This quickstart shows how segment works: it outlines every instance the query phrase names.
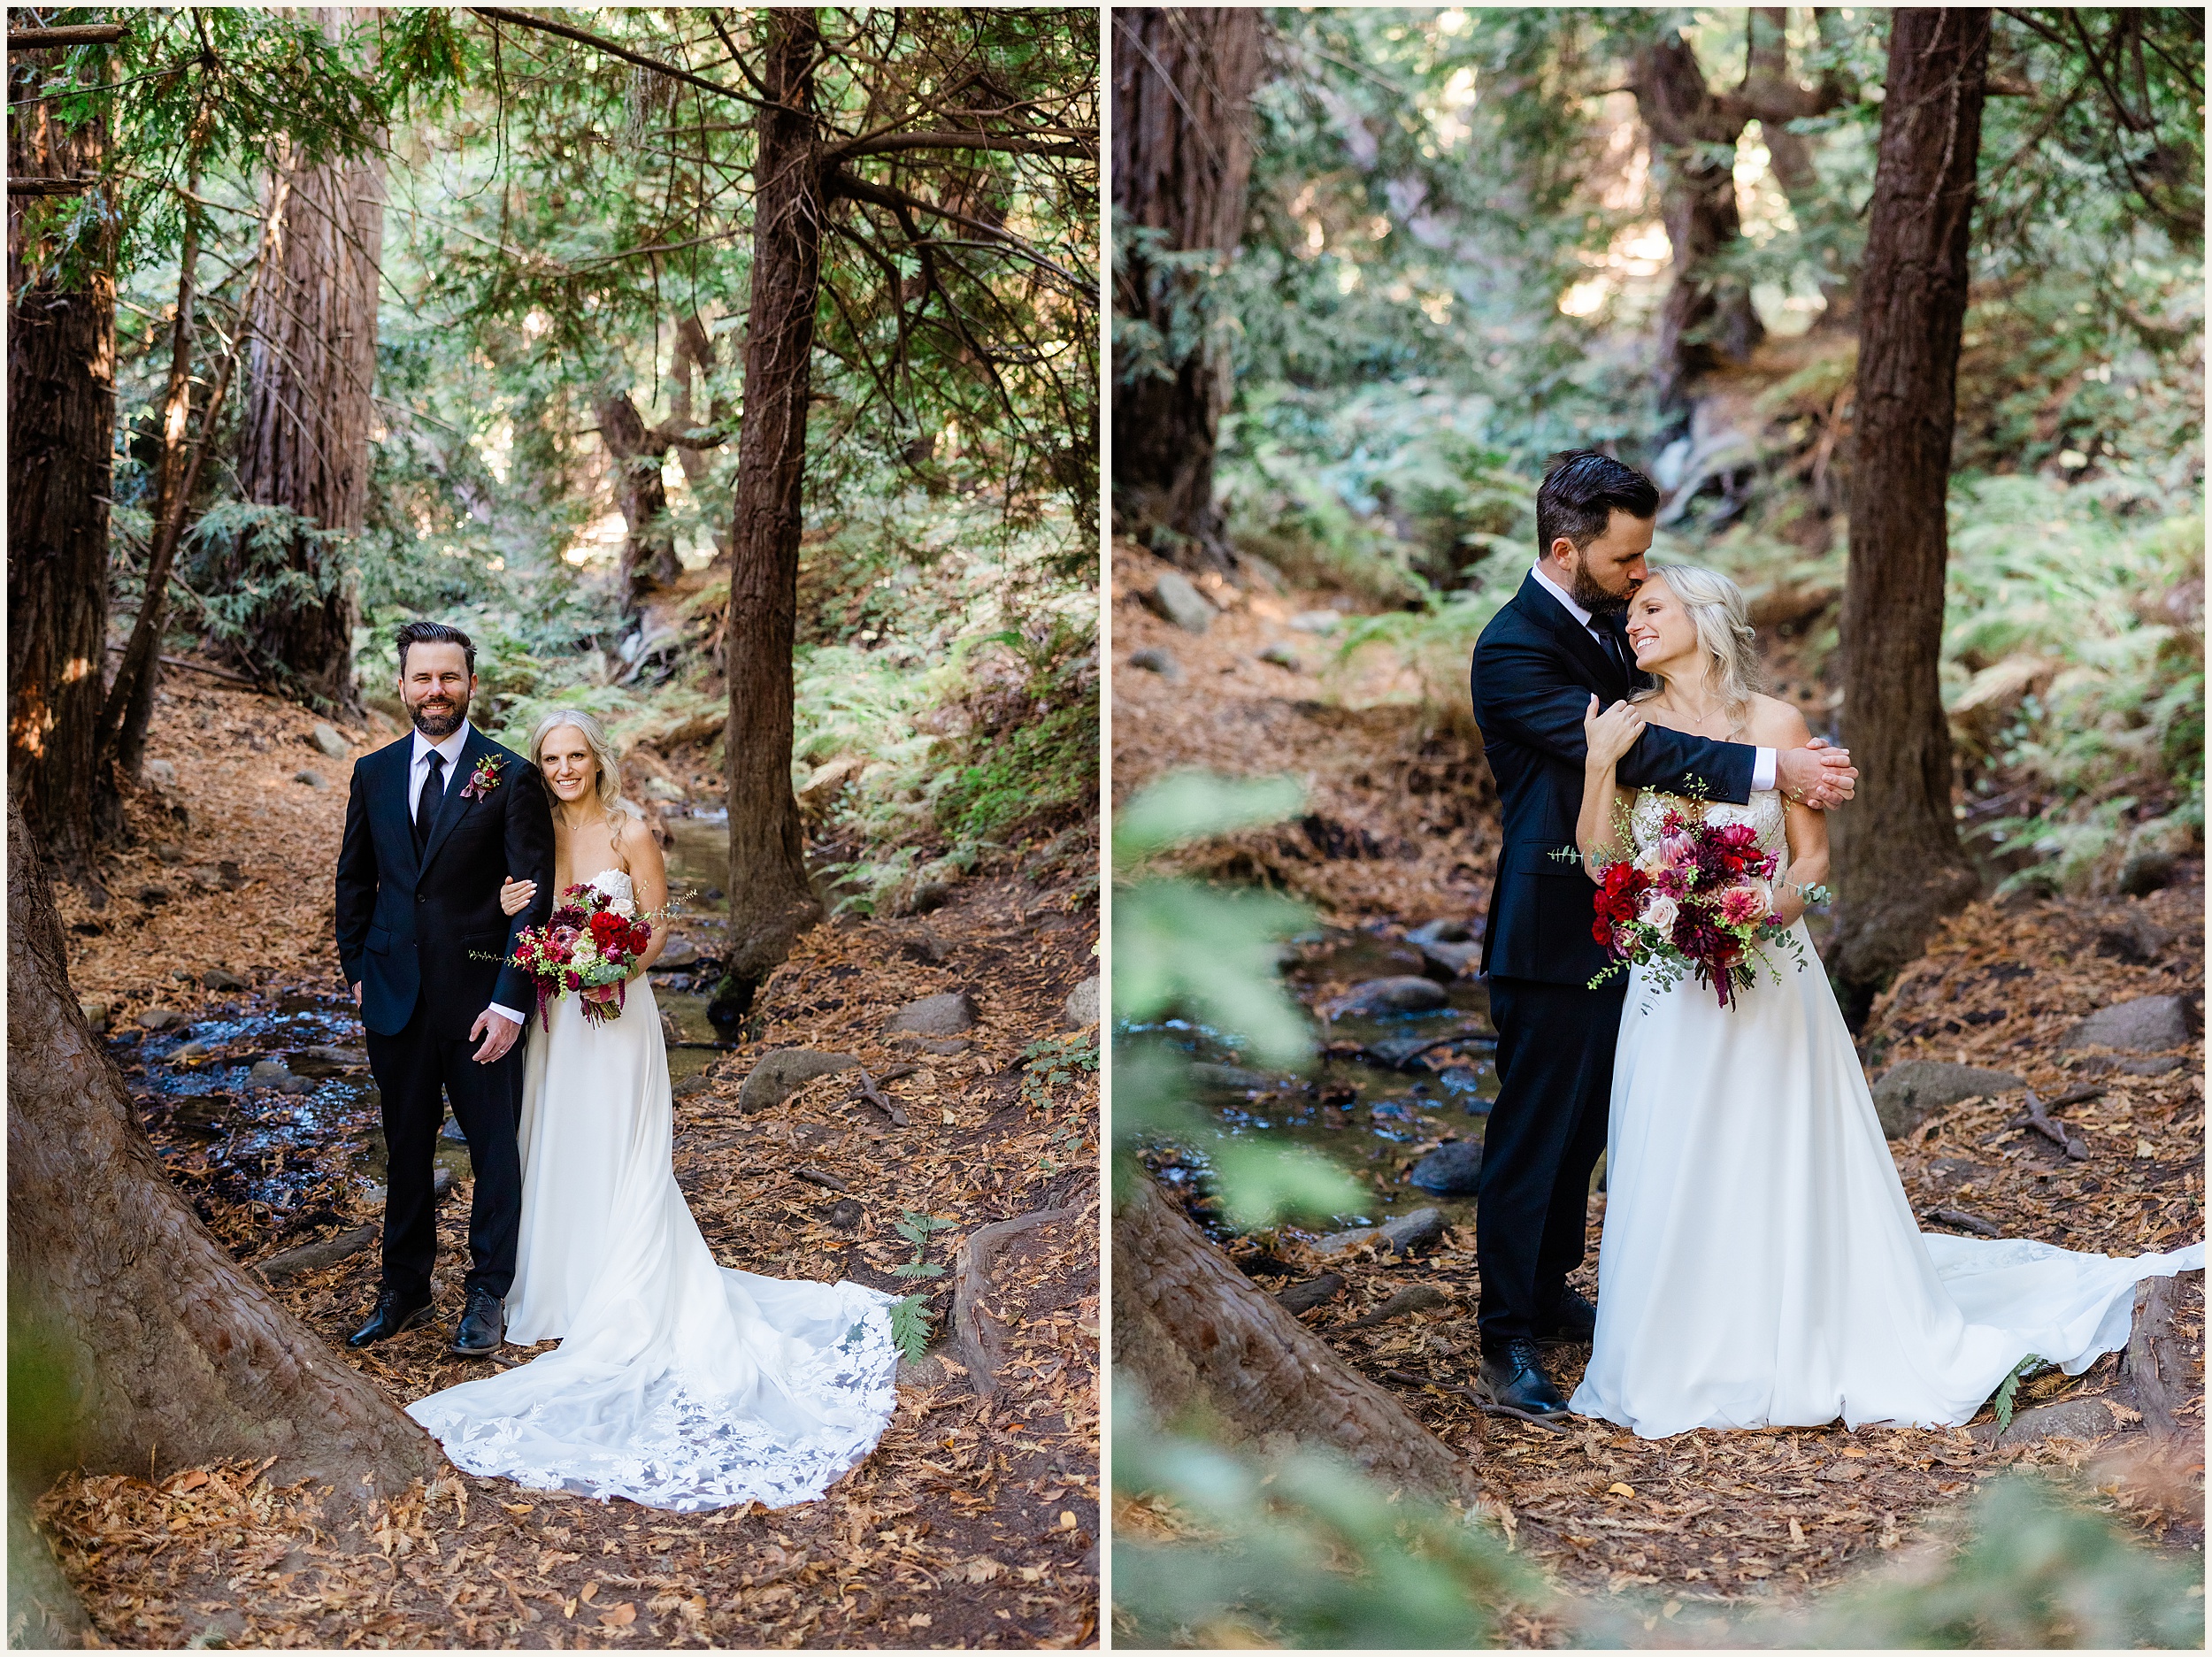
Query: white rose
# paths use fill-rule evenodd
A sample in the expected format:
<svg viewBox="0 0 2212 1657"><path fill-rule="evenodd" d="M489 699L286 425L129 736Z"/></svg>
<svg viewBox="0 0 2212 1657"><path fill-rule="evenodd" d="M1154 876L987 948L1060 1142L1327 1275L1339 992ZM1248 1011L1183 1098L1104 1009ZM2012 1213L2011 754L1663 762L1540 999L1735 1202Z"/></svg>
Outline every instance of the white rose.
<svg viewBox="0 0 2212 1657"><path fill-rule="evenodd" d="M1654 893L1647 895L1640 910L1640 918L1642 923L1664 935L1670 935L1678 917L1678 909L1675 900L1663 893Z"/></svg>
<svg viewBox="0 0 2212 1657"><path fill-rule="evenodd" d="M635 919L635 908L631 893L623 889L620 871L610 871L594 878L590 885L592 890L608 898L610 909L627 919Z"/></svg>

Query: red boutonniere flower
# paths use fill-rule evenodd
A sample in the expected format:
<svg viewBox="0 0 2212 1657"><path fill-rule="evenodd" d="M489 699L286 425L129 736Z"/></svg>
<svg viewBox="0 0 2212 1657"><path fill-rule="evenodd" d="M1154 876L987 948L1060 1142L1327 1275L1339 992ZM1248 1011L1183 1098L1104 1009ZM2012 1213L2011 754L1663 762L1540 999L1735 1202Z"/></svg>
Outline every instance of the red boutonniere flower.
<svg viewBox="0 0 2212 1657"><path fill-rule="evenodd" d="M487 756L479 761L468 782L461 791L461 798L472 800L486 797L499 785L501 763L495 756Z"/></svg>

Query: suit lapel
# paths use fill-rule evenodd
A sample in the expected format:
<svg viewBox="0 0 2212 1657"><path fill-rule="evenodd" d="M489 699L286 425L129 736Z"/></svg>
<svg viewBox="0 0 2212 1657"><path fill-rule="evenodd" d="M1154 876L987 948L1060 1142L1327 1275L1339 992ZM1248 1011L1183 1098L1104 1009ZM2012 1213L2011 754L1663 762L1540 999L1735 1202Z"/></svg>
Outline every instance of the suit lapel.
<svg viewBox="0 0 2212 1657"><path fill-rule="evenodd" d="M1526 614L1553 633L1593 680L1593 688L1609 693L1609 700L1625 695L1629 687L1617 664L1602 646L1532 575L1526 576L1517 599Z"/></svg>
<svg viewBox="0 0 2212 1657"><path fill-rule="evenodd" d="M491 750L488 740L472 725L453 774L449 777L424 849L418 881L426 872L457 821L476 802L462 796L478 760Z"/></svg>
<svg viewBox="0 0 2212 1657"><path fill-rule="evenodd" d="M419 862L412 841L412 828L407 809L409 768L412 755L412 733L384 750L382 756L390 772L372 793L373 809L387 820L380 843L395 850L401 883L411 889L419 878Z"/></svg>

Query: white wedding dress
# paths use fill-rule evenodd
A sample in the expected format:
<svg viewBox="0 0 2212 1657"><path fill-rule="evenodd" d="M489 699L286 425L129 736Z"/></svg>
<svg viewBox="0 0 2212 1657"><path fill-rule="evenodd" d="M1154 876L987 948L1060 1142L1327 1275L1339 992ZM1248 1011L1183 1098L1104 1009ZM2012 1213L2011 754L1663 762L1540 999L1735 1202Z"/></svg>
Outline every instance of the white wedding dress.
<svg viewBox="0 0 2212 1657"><path fill-rule="evenodd" d="M1801 920L1794 930L1806 965L1770 950L1780 982L1765 974L1727 1010L1693 977L1662 990L1640 969L1632 972L1620 1026L1610 1107L1607 1187L1593 1357L1569 1408L1656 1439L1692 1429L1878 1423L1932 1426L1967 1423L2029 1354L2077 1373L2127 1341L2136 1282L2204 1265L2204 1245L2126 1260L2070 1252L2033 1239L1966 1239L1918 1230L1830 985ZM1709 821L1753 824L1763 847L1786 859L1779 794L1755 793L1746 806L1708 806ZM1645 792L1630 814L1638 854L1655 846L1667 799Z"/></svg>
<svg viewBox="0 0 2212 1657"><path fill-rule="evenodd" d="M876 1445L895 1408L896 1359L886 1294L853 1283L772 1279L718 1266L672 1173L672 1109L663 1034L652 992L643 977L629 985L619 1017L589 1024L572 994L552 1002L549 1028L530 1032L520 1134L523 1193L516 1277L508 1299L508 1339L524 1345L558 1338L561 1346L532 1362L424 1397L408 1408L461 1469L534 1488L627 1499L655 1508L694 1512L757 1500L772 1507L812 1500ZM592 883L634 907L630 877L613 870Z"/></svg>

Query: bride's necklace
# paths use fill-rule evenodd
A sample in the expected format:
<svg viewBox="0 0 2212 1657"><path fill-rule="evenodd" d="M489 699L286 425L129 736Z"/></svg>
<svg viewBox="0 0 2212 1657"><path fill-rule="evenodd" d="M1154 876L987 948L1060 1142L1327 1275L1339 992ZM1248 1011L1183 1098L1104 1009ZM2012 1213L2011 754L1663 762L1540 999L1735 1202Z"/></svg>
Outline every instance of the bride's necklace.
<svg viewBox="0 0 2212 1657"><path fill-rule="evenodd" d="M1706 728L1717 720L1725 721L1727 728L1717 740L1732 740L1742 735L1743 725L1732 717L1726 702L1718 700L1702 711L1693 710L1676 702L1670 687L1650 700L1658 709L1686 720L1686 733L1708 736L1715 734Z"/></svg>

